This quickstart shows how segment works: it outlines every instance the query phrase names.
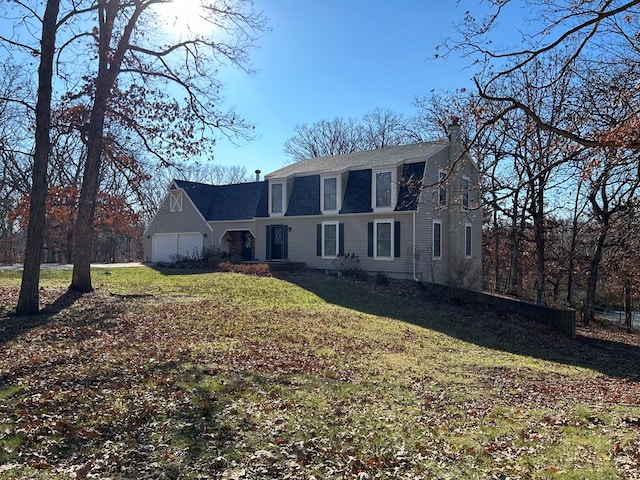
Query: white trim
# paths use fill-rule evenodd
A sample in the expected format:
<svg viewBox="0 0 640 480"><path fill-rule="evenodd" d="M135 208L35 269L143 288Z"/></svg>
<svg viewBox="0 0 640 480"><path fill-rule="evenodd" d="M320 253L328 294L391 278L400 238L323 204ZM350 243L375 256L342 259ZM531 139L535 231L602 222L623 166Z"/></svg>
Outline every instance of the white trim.
<svg viewBox="0 0 640 480"><path fill-rule="evenodd" d="M468 176L463 176L461 183L461 204L464 209L469 209L470 201L470 195L471 181ZM465 187L465 181L466 183L466 190Z"/></svg>
<svg viewBox="0 0 640 480"><path fill-rule="evenodd" d="M463 248L464 254L467 259L473 257L473 227L471 223L464 223L464 231L463 242L464 240ZM469 253L467 253L467 243L469 246Z"/></svg>
<svg viewBox="0 0 640 480"><path fill-rule="evenodd" d="M286 196L286 180L282 180L284 181L269 182L268 192L269 212L270 217L283 217L287 209ZM281 185L281 196L282 194L281 203L281 212L275 212L272 210L273 204L273 196L272 198L273 191L273 187L276 185Z"/></svg>
<svg viewBox="0 0 640 480"><path fill-rule="evenodd" d="M448 187L446 183L447 177L447 172L443 169L438 169L438 178L437 201L437 205L442 207L447 206L448 200ZM441 197L444 190L444 202L442 202Z"/></svg>
<svg viewBox="0 0 640 480"><path fill-rule="evenodd" d="M384 219L374 219L373 246L374 260L390 261L394 261L394 238L395 234L394 229L394 219L390 218L386 218ZM389 256L384 256L378 255L378 224L390 224L390 249Z"/></svg>
<svg viewBox="0 0 640 480"><path fill-rule="evenodd" d="M371 204L373 211L377 213L386 212L391 212L395 209L397 200L397 168L379 168L372 170ZM390 173L391 177L390 179L391 197L389 206L377 207L376 204L376 199L377 195L376 186L377 175L385 173Z"/></svg>
<svg viewBox="0 0 640 480"><path fill-rule="evenodd" d="M183 208L183 201L184 191L180 189L173 189L175 190L170 190L169 195L169 209L170 213L182 212Z"/></svg>
<svg viewBox="0 0 640 480"><path fill-rule="evenodd" d="M341 181L342 175L325 174L320 177L320 206L322 214L338 214L341 208L342 195L341 194ZM324 203L325 196L324 195L324 189L325 181L331 179L336 179L336 209L326 209Z"/></svg>
<svg viewBox="0 0 640 480"><path fill-rule="evenodd" d="M335 259L339 254L340 247L339 242L339 220L333 221L325 221L321 222L321 241L322 259ZM327 255L325 251L325 226L329 225L335 225L335 255Z"/></svg>
<svg viewBox="0 0 640 480"><path fill-rule="evenodd" d="M432 224L432 233L431 237L432 251L432 260L441 260L443 255L443 237L442 224L442 220L433 219ZM439 244L440 249L438 257L435 254L435 224L439 225L439 233L440 231L439 240Z"/></svg>

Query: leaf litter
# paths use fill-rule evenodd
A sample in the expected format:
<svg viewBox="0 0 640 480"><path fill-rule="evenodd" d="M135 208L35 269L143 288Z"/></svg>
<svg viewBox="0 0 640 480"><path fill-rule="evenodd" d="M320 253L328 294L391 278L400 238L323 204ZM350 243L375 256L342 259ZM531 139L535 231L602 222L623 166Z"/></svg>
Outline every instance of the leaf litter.
<svg viewBox="0 0 640 480"><path fill-rule="evenodd" d="M593 325L575 342L545 331L533 334L503 318L497 325L486 315L443 304L428 305L440 321L456 323L456 331L425 327L329 304L244 306L241 298L228 293L223 301L196 289L191 296L135 295L124 297L97 290L47 318L24 318L27 328L16 327L17 318L3 313L0 324L0 478L115 478L325 479L500 478L505 479L574 478L577 471L585 478L640 479L640 384L632 375L612 375L584 366L597 365L602 348L592 349L588 341L602 341ZM486 348L460 330L471 319L501 343L508 332L510 348ZM546 350L564 349L575 364L527 357L532 335ZM633 352L635 340L603 327L607 348L614 342ZM3 288L2 306L9 308L17 298L17 289ZM294 285L277 283L282 295L297 295ZM403 299L420 297L403 283ZM52 301L63 292L52 289L46 297ZM242 281L242 276L228 276L227 282Z"/></svg>

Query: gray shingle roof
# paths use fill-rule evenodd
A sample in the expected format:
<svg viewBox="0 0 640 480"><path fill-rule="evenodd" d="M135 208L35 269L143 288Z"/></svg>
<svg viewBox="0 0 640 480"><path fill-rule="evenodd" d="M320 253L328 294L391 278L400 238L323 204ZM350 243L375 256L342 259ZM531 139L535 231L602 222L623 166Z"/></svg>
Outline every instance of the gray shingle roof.
<svg viewBox="0 0 640 480"><path fill-rule="evenodd" d="M343 171L349 169L372 168L395 165L423 159L448 146L448 142L425 142L394 147L388 147L375 150L303 160L287 166L266 175L265 179L285 178L293 175L314 174Z"/></svg>
<svg viewBox="0 0 640 480"><path fill-rule="evenodd" d="M196 207L207 221L236 220L242 220L268 216L267 207L267 181L222 185L212 185L180 180L174 180L175 185L184 190Z"/></svg>

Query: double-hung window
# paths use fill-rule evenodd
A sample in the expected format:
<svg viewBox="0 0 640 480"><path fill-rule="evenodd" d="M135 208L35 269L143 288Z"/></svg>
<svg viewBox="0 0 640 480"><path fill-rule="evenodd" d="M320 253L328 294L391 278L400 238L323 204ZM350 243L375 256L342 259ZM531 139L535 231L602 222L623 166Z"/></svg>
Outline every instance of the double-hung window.
<svg viewBox="0 0 640 480"><path fill-rule="evenodd" d="M270 191L270 214L281 215L284 213L284 183L272 183Z"/></svg>
<svg viewBox="0 0 640 480"><path fill-rule="evenodd" d="M395 206L395 176L393 170L381 170L373 172L372 198L373 210L384 210L391 211Z"/></svg>
<svg viewBox="0 0 640 480"><path fill-rule="evenodd" d="M170 194L169 198L170 202L170 212L178 212L182 211L182 192L180 191L171 191Z"/></svg>
<svg viewBox="0 0 640 480"><path fill-rule="evenodd" d="M321 242L322 246L322 258L334 258L338 256L339 242L339 227L338 222L322 222L322 238Z"/></svg>
<svg viewBox="0 0 640 480"><path fill-rule="evenodd" d="M438 189L438 204L441 206L446 206L447 202L447 185L446 187L447 173L443 170L439 170L438 175L439 188Z"/></svg>
<svg viewBox="0 0 640 480"><path fill-rule="evenodd" d="M442 258L442 224L440 220L433 220L432 239L432 257L434 260L438 260Z"/></svg>
<svg viewBox="0 0 640 480"><path fill-rule="evenodd" d="M469 189L470 183L469 178L463 176L462 181L462 204L465 209L469 209Z"/></svg>
<svg viewBox="0 0 640 480"><path fill-rule="evenodd" d="M339 178L334 176L335 177L322 177L321 186L321 211L335 213L340 209L339 194L340 185Z"/></svg>
<svg viewBox="0 0 640 480"><path fill-rule="evenodd" d="M375 220L374 225L374 236L375 242L374 259L393 259L394 246L393 220L389 219L381 219L379 220Z"/></svg>

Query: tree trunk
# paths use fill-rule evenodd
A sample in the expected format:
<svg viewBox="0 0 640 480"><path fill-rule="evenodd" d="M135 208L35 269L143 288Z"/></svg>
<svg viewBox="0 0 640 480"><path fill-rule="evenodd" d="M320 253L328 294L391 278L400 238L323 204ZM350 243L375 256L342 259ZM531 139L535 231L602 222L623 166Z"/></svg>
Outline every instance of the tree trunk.
<svg viewBox="0 0 640 480"><path fill-rule="evenodd" d="M631 281L627 278L624 285L624 301L625 319L625 323L628 334L632 331L632 313L631 290Z"/></svg>
<svg viewBox="0 0 640 480"><path fill-rule="evenodd" d="M500 290L500 252L499 254L500 246L500 240L499 229L498 212L494 205L493 223L494 237L494 291L499 292Z"/></svg>
<svg viewBox="0 0 640 480"><path fill-rule="evenodd" d="M534 195L532 200L533 204L532 213L533 217L536 253L537 284L536 295L536 303L542 306L545 302L545 289L546 285L545 266L545 248L544 225L544 191L541 185L536 195Z"/></svg>
<svg viewBox="0 0 640 480"><path fill-rule="evenodd" d="M92 142L89 146L84 172L82 187L79 202L77 222L74 237L74 245L73 249L74 261L71 288L82 292L89 292L93 290L91 280L90 267L92 256L94 218L96 199L99 181L100 159L102 151L102 123L100 123L99 133L91 133Z"/></svg>
<svg viewBox="0 0 640 480"><path fill-rule="evenodd" d="M40 269L45 223L47 183L47 171L50 148L50 133L53 61L55 50L56 28L60 0L47 0L42 26L41 52L38 76L38 96L36 106L36 121L34 162L32 176L32 184L24 264L21 286L16 311L17 315L29 315L37 313L39 309L39 291Z"/></svg>
<svg viewBox="0 0 640 480"><path fill-rule="evenodd" d="M595 307L598 272L599 266L602 259L608 228L603 228L597 238L595 251L591 259L587 285L587 289L584 308L584 323L588 324L595 318Z"/></svg>

